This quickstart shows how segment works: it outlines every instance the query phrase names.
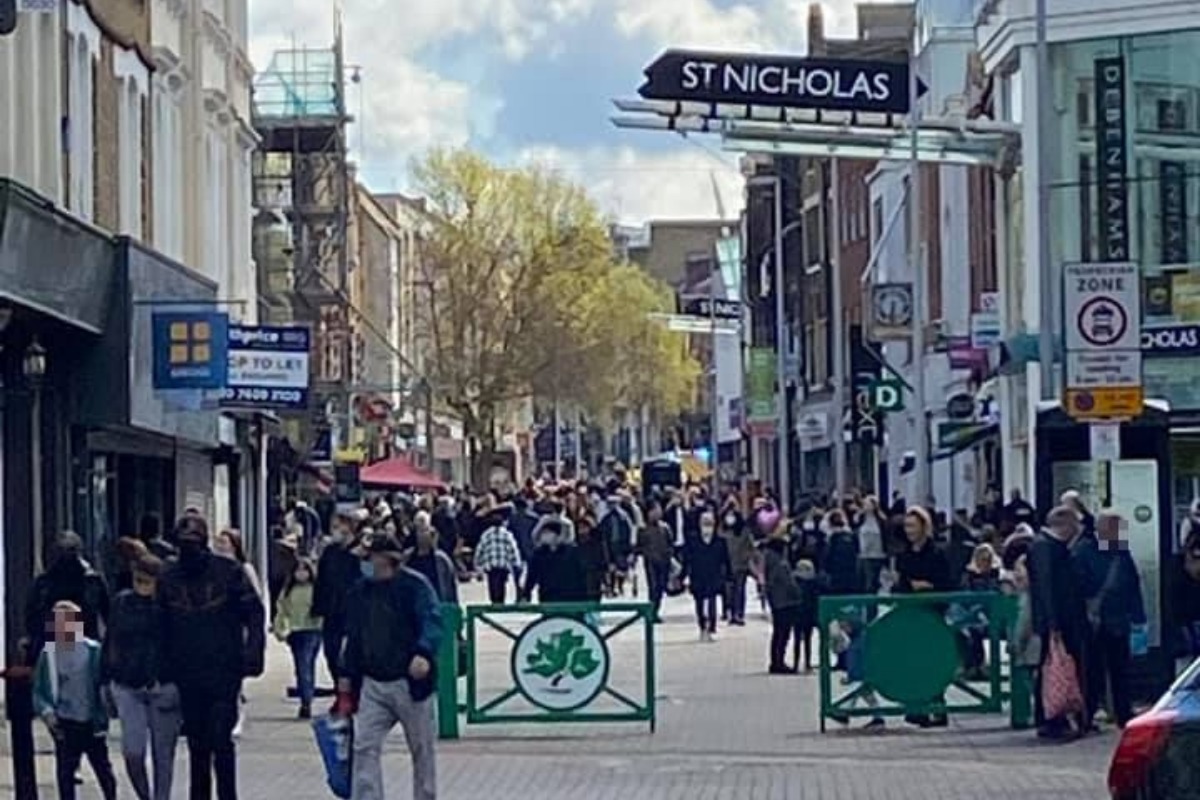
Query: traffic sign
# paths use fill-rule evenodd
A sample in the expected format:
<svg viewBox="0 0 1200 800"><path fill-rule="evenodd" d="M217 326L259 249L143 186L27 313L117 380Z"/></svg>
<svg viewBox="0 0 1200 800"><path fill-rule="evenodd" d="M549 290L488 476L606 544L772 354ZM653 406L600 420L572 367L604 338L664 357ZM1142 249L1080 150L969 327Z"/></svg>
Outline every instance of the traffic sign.
<svg viewBox="0 0 1200 800"><path fill-rule="evenodd" d="M1142 413L1144 402L1144 389L1140 386L1135 387L1112 387L1093 389L1067 389L1064 399L1064 406L1068 414L1074 419L1084 421L1090 420L1109 421L1134 418Z"/></svg>
<svg viewBox="0 0 1200 800"><path fill-rule="evenodd" d="M1140 284L1137 265L1130 263L1067 264L1064 269L1065 286L1064 294L1065 319L1067 324L1066 343L1068 351L1091 350L1140 350Z"/></svg>
<svg viewBox="0 0 1200 800"><path fill-rule="evenodd" d="M871 410L885 412L895 412L904 410L904 397L902 385L898 381L884 380L874 381L870 386L869 391Z"/></svg>
<svg viewBox="0 0 1200 800"><path fill-rule="evenodd" d="M1122 262L1069 264L1064 267L1064 321L1067 352L1064 409L1074 419L1099 421L1136 417L1142 412L1144 397L1142 382L1141 286L1137 264Z"/></svg>

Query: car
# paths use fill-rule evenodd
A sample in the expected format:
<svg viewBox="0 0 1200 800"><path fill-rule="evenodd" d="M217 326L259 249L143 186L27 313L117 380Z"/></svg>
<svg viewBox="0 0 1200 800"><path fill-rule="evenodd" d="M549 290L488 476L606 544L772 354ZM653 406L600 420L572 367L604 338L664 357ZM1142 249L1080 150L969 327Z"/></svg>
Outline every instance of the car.
<svg viewBox="0 0 1200 800"><path fill-rule="evenodd" d="M1150 710L1130 721L1125 727L1112 758L1108 778L1108 786L1112 800L1186 800L1200 797L1200 659L1196 659L1179 677L1171 687Z"/></svg>

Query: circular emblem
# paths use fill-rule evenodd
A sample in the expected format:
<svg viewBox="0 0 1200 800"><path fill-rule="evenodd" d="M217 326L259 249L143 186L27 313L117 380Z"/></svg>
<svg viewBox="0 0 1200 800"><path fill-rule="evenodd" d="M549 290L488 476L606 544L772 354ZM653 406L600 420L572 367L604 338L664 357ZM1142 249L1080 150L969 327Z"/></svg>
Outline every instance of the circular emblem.
<svg viewBox="0 0 1200 800"><path fill-rule="evenodd" d="M1148 522L1152 519L1153 513L1151 508L1145 504L1135 507L1133 515L1136 521L1143 524Z"/></svg>
<svg viewBox="0 0 1200 800"><path fill-rule="evenodd" d="M1119 342L1128 328L1128 316L1122 306L1108 297L1094 297L1083 304L1077 315L1077 326L1082 338L1090 344L1097 347L1107 347Z"/></svg>
<svg viewBox="0 0 1200 800"><path fill-rule="evenodd" d="M912 320L912 300L910 292L907 286L899 285L882 285L877 287L874 297L874 303L875 319L878 324L890 327L901 327L909 325Z"/></svg>
<svg viewBox="0 0 1200 800"><path fill-rule="evenodd" d="M610 669L610 655L605 640L591 627L578 619L565 616L546 616L528 625L521 633L512 649L511 670L516 688L527 700L546 711L557 712L575 711L591 703L607 685Z"/></svg>
<svg viewBox="0 0 1200 800"><path fill-rule="evenodd" d="M1082 391L1074 396L1074 406L1077 411L1086 412L1090 411L1095 407L1094 397L1090 392Z"/></svg>

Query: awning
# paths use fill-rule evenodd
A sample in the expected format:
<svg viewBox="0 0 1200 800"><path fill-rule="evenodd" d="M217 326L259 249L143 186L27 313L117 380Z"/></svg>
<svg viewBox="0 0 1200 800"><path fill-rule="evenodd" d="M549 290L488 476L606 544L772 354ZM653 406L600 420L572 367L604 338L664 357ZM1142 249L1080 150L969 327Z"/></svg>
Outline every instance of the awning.
<svg viewBox="0 0 1200 800"><path fill-rule="evenodd" d="M434 476L414 466L405 457L394 457L369 465L361 470L360 479L363 486L371 488L412 489L430 489L445 490L446 484Z"/></svg>

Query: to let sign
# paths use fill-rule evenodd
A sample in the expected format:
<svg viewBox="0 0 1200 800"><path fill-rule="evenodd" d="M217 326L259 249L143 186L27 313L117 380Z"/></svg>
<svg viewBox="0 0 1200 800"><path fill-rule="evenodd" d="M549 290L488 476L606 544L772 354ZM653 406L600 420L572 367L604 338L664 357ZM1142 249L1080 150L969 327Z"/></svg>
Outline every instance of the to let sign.
<svg viewBox="0 0 1200 800"><path fill-rule="evenodd" d="M785 107L804 109L906 114L911 108L909 63L712 52L671 49L665 52L645 70L647 81L638 91L643 98L657 100ZM920 83L918 93L924 92L924 86Z"/></svg>

